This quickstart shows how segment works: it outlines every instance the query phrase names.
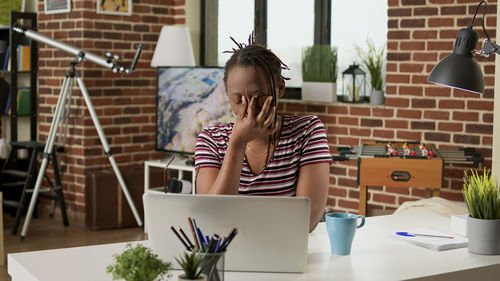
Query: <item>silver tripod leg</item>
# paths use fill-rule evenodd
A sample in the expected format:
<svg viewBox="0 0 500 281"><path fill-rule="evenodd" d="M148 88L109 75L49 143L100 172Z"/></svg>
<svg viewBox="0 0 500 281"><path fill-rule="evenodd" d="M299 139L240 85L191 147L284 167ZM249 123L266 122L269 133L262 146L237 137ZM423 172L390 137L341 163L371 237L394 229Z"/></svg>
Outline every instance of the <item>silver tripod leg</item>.
<svg viewBox="0 0 500 281"><path fill-rule="evenodd" d="M111 152L107 141L98 119L89 95L86 88L84 82L77 72L76 77L77 81L86 104L97 131L100 139L104 148L104 151L108 158L111 164L115 174L120 184L122 190L134 215L137 222L138 226L142 227L143 223L132 199L130 195L127 187L120 171Z"/></svg>
<svg viewBox="0 0 500 281"><path fill-rule="evenodd" d="M57 133L57 129L61 118L68 90L71 84L71 77L67 75L64 80L59 96L55 110L54 116L51 125L47 138L47 140L44 149L42 162L39 171L27 213L23 226L21 234L21 241L26 236L30 221L32 217L40 189L49 160L50 155L52 154L54 143L55 137Z"/></svg>

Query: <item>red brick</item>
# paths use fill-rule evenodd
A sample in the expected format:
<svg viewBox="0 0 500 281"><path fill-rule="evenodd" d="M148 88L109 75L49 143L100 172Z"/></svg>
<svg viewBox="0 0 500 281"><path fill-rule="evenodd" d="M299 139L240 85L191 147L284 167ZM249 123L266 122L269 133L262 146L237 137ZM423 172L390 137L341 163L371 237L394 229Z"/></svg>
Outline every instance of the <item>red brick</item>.
<svg viewBox="0 0 500 281"><path fill-rule="evenodd" d="M421 117L422 112L419 110L409 110L399 109L397 112L396 116L399 118L403 118L420 119Z"/></svg>
<svg viewBox="0 0 500 281"><path fill-rule="evenodd" d="M449 42L443 41L428 41L427 44L427 50L432 50L451 51L453 48L454 42L452 41L447 41Z"/></svg>
<svg viewBox="0 0 500 281"><path fill-rule="evenodd" d="M351 136L362 136L369 137L371 134L371 130L369 129L354 128L350 128L349 132Z"/></svg>
<svg viewBox="0 0 500 281"><path fill-rule="evenodd" d="M408 131L397 131L396 133L396 137L399 139L403 139L408 140L418 141L422 139L422 132Z"/></svg>
<svg viewBox="0 0 500 281"><path fill-rule="evenodd" d="M351 107L349 111L350 115L367 116L371 115L370 114L370 108L364 107Z"/></svg>
<svg viewBox="0 0 500 281"><path fill-rule="evenodd" d="M389 108L383 108L385 109L377 108L372 108L372 116L377 117L392 117L394 114L394 110Z"/></svg>
<svg viewBox="0 0 500 281"><path fill-rule="evenodd" d="M466 132L469 133L489 134L492 134L493 132L493 127L492 125L474 124L466 124Z"/></svg>
<svg viewBox="0 0 500 281"><path fill-rule="evenodd" d="M396 193L405 195L409 195L409 188L405 187L385 187L385 191L391 193Z"/></svg>
<svg viewBox="0 0 500 281"><path fill-rule="evenodd" d="M406 120L385 120L385 127L388 128L408 128L408 121Z"/></svg>
<svg viewBox="0 0 500 281"><path fill-rule="evenodd" d="M400 23L400 26L404 28L420 28L425 27L425 19L415 19L411 18L413 19L402 19Z"/></svg>
<svg viewBox="0 0 500 281"><path fill-rule="evenodd" d="M389 52L387 55L387 61L409 61L411 58L411 54L409 53L403 53Z"/></svg>
<svg viewBox="0 0 500 281"><path fill-rule="evenodd" d="M471 109L484 110L492 111L493 109L493 103L492 101L474 100L471 100L467 101L467 109Z"/></svg>
<svg viewBox="0 0 500 281"><path fill-rule="evenodd" d="M423 140L428 141L434 141L445 142L449 142L450 140L450 134L445 133L427 132L428 133L424 133L425 139Z"/></svg>
<svg viewBox="0 0 500 281"><path fill-rule="evenodd" d="M414 8L413 13L415 16L422 15L427 15L425 16L433 15L437 15L438 13L438 9L434 7L429 7L425 8L417 7L419 8Z"/></svg>
<svg viewBox="0 0 500 281"><path fill-rule="evenodd" d="M432 28L433 27L450 27L454 26L454 18L432 18L428 19L428 26ZM437 31L436 33L436 38L437 36Z"/></svg>
<svg viewBox="0 0 500 281"><path fill-rule="evenodd" d="M429 30L414 30L412 33L412 38L415 39L436 39L438 34L437 31ZM453 24L453 19L451 19L451 23Z"/></svg>
<svg viewBox="0 0 500 281"><path fill-rule="evenodd" d="M416 130L435 130L436 124L435 126L435 122L425 121L412 121L411 124L411 129Z"/></svg>
<svg viewBox="0 0 500 281"><path fill-rule="evenodd" d="M340 177L338 179L338 185L340 186L355 187L359 186L357 185L357 181L356 179L352 179Z"/></svg>
<svg viewBox="0 0 500 281"><path fill-rule="evenodd" d="M428 84L427 79L428 79L428 75L421 75L413 74L411 78L412 84L423 84L427 85Z"/></svg>
<svg viewBox="0 0 500 281"><path fill-rule="evenodd" d="M426 87L424 91L425 94L423 95L428 96L448 97L451 95L451 88L445 87Z"/></svg>
<svg viewBox="0 0 500 281"><path fill-rule="evenodd" d="M446 100L442 99L444 100L440 100L438 106L439 108L448 109L464 109L465 107L465 102L462 100Z"/></svg>
<svg viewBox="0 0 500 281"><path fill-rule="evenodd" d="M361 126L368 127L382 127L383 123L384 122L380 119L372 119L362 118L361 121Z"/></svg>
<svg viewBox="0 0 500 281"><path fill-rule="evenodd" d="M358 209L358 203L357 201L339 200L338 199L338 203L339 207L351 209Z"/></svg>
<svg viewBox="0 0 500 281"><path fill-rule="evenodd" d="M402 39L410 39L410 33L409 31L405 31L397 30L398 31L389 30L387 34L387 38L390 40L395 39L401 40Z"/></svg>
<svg viewBox="0 0 500 281"><path fill-rule="evenodd" d="M418 99L414 98L411 102L413 108L435 108L436 106L436 101L433 99Z"/></svg>
<svg viewBox="0 0 500 281"><path fill-rule="evenodd" d="M422 87L412 86L399 86L399 94L402 95L408 95L417 96L421 96L423 91Z"/></svg>
<svg viewBox="0 0 500 281"><path fill-rule="evenodd" d="M356 146L360 145L359 139L357 138L343 137L339 137L338 140L338 144L341 145L351 145Z"/></svg>
<svg viewBox="0 0 500 281"><path fill-rule="evenodd" d="M327 125L327 129L330 134L341 135L347 135L348 131L349 130L345 127L337 126L333 126Z"/></svg>
<svg viewBox="0 0 500 281"><path fill-rule="evenodd" d="M388 14L389 18L411 16L412 9L410 8L389 8L388 10Z"/></svg>
<svg viewBox="0 0 500 281"><path fill-rule="evenodd" d="M409 105L409 99L405 98L386 97L385 101L385 105L387 106L398 107L408 107Z"/></svg>
<svg viewBox="0 0 500 281"><path fill-rule="evenodd" d="M410 81L410 75L398 74L392 74L388 73L386 77L386 83L399 83L408 84Z"/></svg>
<svg viewBox="0 0 500 281"><path fill-rule="evenodd" d="M338 119L338 123L340 124L349 125L353 125L357 126L359 123L359 119L355 117L339 117Z"/></svg>
<svg viewBox="0 0 500 281"><path fill-rule="evenodd" d="M484 113L483 116L483 122L488 123L493 123L493 117L494 117L492 113Z"/></svg>
<svg viewBox="0 0 500 281"><path fill-rule="evenodd" d="M440 10L441 15L462 15L466 14L466 6L458 6L454 5L456 6L448 6L440 7L441 12Z"/></svg>
<svg viewBox="0 0 500 281"><path fill-rule="evenodd" d="M403 63L401 64L400 64L399 68L401 72L405 72L416 73L422 72L423 68L423 65L421 64L415 64Z"/></svg>
<svg viewBox="0 0 500 281"><path fill-rule="evenodd" d="M449 116L450 116L449 112L445 111L431 111L426 110L425 112L424 110L424 119L432 119L445 120L449 120Z"/></svg>
<svg viewBox="0 0 500 281"><path fill-rule="evenodd" d="M462 132L463 130L463 125L462 123L444 122L439 122L438 126L438 130L441 131L458 132Z"/></svg>
<svg viewBox="0 0 500 281"><path fill-rule="evenodd" d="M332 114L347 114L348 112L348 110L346 106L328 106L328 108L327 113Z"/></svg>
<svg viewBox="0 0 500 281"><path fill-rule="evenodd" d="M480 143L480 137L476 135L467 135L455 134L453 138L453 140L455 143L468 144L475 145L479 145Z"/></svg>
<svg viewBox="0 0 500 281"><path fill-rule="evenodd" d="M462 121L468 121L477 122L479 119L479 114L476 112L453 112L452 118L453 120Z"/></svg>
<svg viewBox="0 0 500 281"><path fill-rule="evenodd" d="M378 202L386 203L390 204L394 204L395 202L395 196L384 194L374 193L372 197L373 201Z"/></svg>
<svg viewBox="0 0 500 281"><path fill-rule="evenodd" d="M347 193L346 189L340 188L336 188L330 187L329 190L329 195L331 196L342 197L346 197Z"/></svg>
<svg viewBox="0 0 500 281"><path fill-rule="evenodd" d="M394 131L390 130L373 129L373 137L381 138L386 139L393 139L394 137Z"/></svg>

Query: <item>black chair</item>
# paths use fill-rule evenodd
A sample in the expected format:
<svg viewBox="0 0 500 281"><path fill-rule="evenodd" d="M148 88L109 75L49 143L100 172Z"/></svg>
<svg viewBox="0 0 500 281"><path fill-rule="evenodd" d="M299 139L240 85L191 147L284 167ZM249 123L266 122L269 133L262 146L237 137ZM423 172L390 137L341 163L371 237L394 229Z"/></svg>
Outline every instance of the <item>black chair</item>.
<svg viewBox="0 0 500 281"><path fill-rule="evenodd" d="M21 218L30 202L33 191L38 174L38 165L39 167L38 157L43 154L45 143L30 141L23 141L19 142L11 142L11 148L0 172L0 185L3 191L9 193L9 191L19 191L21 188L21 194L19 200L12 198L4 198L3 205L17 208L14 225L11 232L12 236L16 234ZM42 187L40 190L39 197L47 198L60 205L64 225L67 226L69 225L67 216L57 158L55 148L51 154L47 156L52 163L54 178L54 183L45 173L45 178L51 187L46 188ZM29 161L26 168L19 164L17 157L17 152L21 149L28 149ZM51 209L51 217L53 216L54 208Z"/></svg>

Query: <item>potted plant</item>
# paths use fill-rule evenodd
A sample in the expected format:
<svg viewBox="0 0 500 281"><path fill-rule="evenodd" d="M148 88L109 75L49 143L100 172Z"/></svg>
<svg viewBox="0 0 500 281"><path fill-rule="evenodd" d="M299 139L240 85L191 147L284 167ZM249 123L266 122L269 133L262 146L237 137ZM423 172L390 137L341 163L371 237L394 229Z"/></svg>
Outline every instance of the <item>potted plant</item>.
<svg viewBox="0 0 500 281"><path fill-rule="evenodd" d="M302 76L303 80L302 87L302 100L307 101L332 102L337 101L336 85L337 77L337 49L329 45L312 45L314 46L304 48L302 58Z"/></svg>
<svg viewBox="0 0 500 281"><path fill-rule="evenodd" d="M134 247L129 243L127 243L125 251L119 255L117 254L113 255L114 260L114 264L106 266L107 272L113 274L113 280L123 279L127 281L145 281L162 280L172 268L171 263L162 261L160 258L149 249L140 244Z"/></svg>
<svg viewBox="0 0 500 281"><path fill-rule="evenodd" d="M500 254L500 200L498 188L496 181L487 169L486 168L481 176L477 171L471 170L470 176L465 172L463 188L463 193L469 212L467 219L467 231L469 252L479 254L495 255Z"/></svg>
<svg viewBox="0 0 500 281"><path fill-rule="evenodd" d="M202 265L203 260L203 256L195 251L190 252L185 252L179 259L175 258L178 263L184 271L184 274L178 275L178 280L194 280L203 281L207 280L207 276L201 272L205 269Z"/></svg>
<svg viewBox="0 0 500 281"><path fill-rule="evenodd" d="M367 42L368 50L365 50L356 45L355 46L356 51L361 61L362 68L369 73L371 89L370 94L370 103L378 105L384 104L384 93L383 89L384 85L383 69L384 65L384 58L385 48L383 47L379 49L376 48L374 43L372 39L367 39L366 44Z"/></svg>

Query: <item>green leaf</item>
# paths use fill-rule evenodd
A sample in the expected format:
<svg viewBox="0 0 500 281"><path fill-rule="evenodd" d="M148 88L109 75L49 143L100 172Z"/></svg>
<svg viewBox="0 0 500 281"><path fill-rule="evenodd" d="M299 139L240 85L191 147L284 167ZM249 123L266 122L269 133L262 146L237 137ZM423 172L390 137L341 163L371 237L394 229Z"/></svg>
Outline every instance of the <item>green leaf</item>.
<svg viewBox="0 0 500 281"><path fill-rule="evenodd" d="M470 174L469 176L465 170L464 175L464 182L462 192L471 216L472 217L480 219L500 219L500 194L496 180L490 173L489 169L484 169L481 176L477 171L470 170Z"/></svg>
<svg viewBox="0 0 500 281"><path fill-rule="evenodd" d="M337 79L337 49L329 45L313 45L313 46L304 48L302 54L302 75L303 81L312 82L330 82L335 83Z"/></svg>

